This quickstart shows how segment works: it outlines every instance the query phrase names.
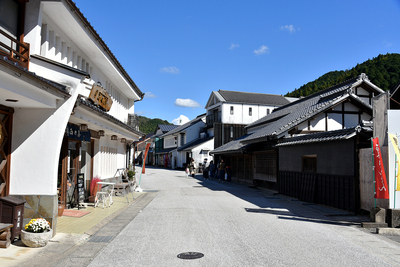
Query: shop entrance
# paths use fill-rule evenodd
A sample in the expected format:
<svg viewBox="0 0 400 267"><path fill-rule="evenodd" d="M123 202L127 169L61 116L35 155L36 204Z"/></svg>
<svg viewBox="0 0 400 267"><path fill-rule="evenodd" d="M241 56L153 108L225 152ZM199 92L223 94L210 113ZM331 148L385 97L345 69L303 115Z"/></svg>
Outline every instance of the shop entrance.
<svg viewBox="0 0 400 267"><path fill-rule="evenodd" d="M58 190L58 198L60 203L67 207L71 206L76 198L75 186L77 182L77 174L84 174L85 182L84 186L85 188L85 198L89 197L88 196L90 186L90 182L93 172L92 164L94 140L89 138L89 142L71 138L66 135L64 138L59 159L58 178L57 188Z"/></svg>

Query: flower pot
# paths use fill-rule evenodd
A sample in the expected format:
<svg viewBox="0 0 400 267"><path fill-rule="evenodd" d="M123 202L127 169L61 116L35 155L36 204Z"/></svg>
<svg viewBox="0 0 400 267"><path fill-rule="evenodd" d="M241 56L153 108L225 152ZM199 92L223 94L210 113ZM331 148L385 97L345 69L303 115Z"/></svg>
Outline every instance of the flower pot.
<svg viewBox="0 0 400 267"><path fill-rule="evenodd" d="M24 244L29 247L41 247L46 246L53 235L53 231L51 228L48 232L38 233L28 232L24 230L21 230L21 239Z"/></svg>

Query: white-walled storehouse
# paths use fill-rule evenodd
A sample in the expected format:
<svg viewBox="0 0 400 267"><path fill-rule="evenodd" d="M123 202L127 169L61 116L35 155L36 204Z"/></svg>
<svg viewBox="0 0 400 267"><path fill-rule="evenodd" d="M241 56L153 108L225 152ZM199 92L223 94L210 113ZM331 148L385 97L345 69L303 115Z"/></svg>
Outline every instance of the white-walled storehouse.
<svg viewBox="0 0 400 267"><path fill-rule="evenodd" d="M245 133L244 127L249 124L271 113L276 108L291 103L285 97L278 95L232 91L222 90L212 92L206 104L207 116L206 118L207 130L211 135L215 137L214 144L214 149L220 146L244 135Z"/></svg>
<svg viewBox="0 0 400 267"><path fill-rule="evenodd" d="M130 124L130 119L134 112L134 103L143 99L143 94L124 69L101 38L72 1L68 0L47 1L33 0L3 0L0 5L0 40L4 45L0 45L0 150L1 196L12 195L26 200L24 222L33 217L42 217L48 219L56 227L57 207L60 200L64 206L71 203L66 191L75 185L78 173L84 177L84 188L89 191L91 179L95 176L102 178L111 178L118 168L124 168L132 161L131 144L143 135L137 128Z"/></svg>

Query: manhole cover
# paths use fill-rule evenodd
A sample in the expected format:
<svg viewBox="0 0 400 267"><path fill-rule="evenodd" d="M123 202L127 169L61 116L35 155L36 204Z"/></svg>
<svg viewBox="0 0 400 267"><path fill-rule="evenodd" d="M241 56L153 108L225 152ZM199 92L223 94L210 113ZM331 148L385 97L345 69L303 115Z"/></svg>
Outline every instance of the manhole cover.
<svg viewBox="0 0 400 267"><path fill-rule="evenodd" d="M186 253L182 253L177 256L178 258L183 259L196 259L201 258L205 255L204 254L197 252L184 252Z"/></svg>

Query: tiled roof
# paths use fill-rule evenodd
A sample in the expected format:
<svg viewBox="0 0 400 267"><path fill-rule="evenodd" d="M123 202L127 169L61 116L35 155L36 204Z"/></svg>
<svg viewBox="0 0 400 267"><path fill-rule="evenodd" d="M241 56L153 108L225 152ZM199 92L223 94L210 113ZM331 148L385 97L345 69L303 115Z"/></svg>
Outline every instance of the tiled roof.
<svg viewBox="0 0 400 267"><path fill-rule="evenodd" d="M57 91L62 94L66 97L70 97L69 91L68 91L66 86L37 75L33 72L31 72L26 68L22 67L16 62L9 60L7 56L0 56L0 63L7 66L23 72L32 79L35 79L44 83Z"/></svg>
<svg viewBox="0 0 400 267"><path fill-rule="evenodd" d="M286 99L286 98L280 95L257 93L241 92L235 91L219 90L218 93L224 98L226 102L233 103L259 104L278 106L286 105L287 104L291 102Z"/></svg>
<svg viewBox="0 0 400 267"><path fill-rule="evenodd" d="M349 97L370 109L371 107L356 96L350 89L366 81L373 88L382 94L383 91L370 83L366 75L362 73L361 75L337 85L291 103L285 106L276 109L270 114L246 126L247 129L258 126L265 126L241 141L247 144L264 140L267 136L278 136L288 130L322 112L330 108L339 102Z"/></svg>
<svg viewBox="0 0 400 267"><path fill-rule="evenodd" d="M244 136L225 144L211 151L210 150L210 154L218 154L235 153L239 153L249 145L250 144L244 144L240 142L249 135L244 135Z"/></svg>
<svg viewBox="0 0 400 267"><path fill-rule="evenodd" d="M142 136L145 134L141 132L136 130L132 127L126 124L114 117L110 115L102 109L93 104L93 103L84 97L83 96L79 96L77 100L79 103L91 110L104 117L108 120L111 121L120 126L140 136Z"/></svg>
<svg viewBox="0 0 400 267"><path fill-rule="evenodd" d="M178 125L172 125L162 124L158 124L158 128L164 133L166 133L180 126Z"/></svg>
<svg viewBox="0 0 400 267"><path fill-rule="evenodd" d="M198 146L214 138L213 135L212 137L208 137L197 139L182 146L177 149L179 151L189 151Z"/></svg>
<svg viewBox="0 0 400 267"><path fill-rule="evenodd" d="M204 115L196 117L196 118L184 124L179 126L172 130L160 136L160 137L164 137L175 133L178 133L195 124L202 120L205 116L205 113Z"/></svg>
<svg viewBox="0 0 400 267"><path fill-rule="evenodd" d="M324 132L299 136L288 138L284 138L279 140L277 145L275 146L285 146L303 144L321 142L330 141L343 140L351 138L357 134L357 132L361 131L361 127L357 126L358 127L353 127L351 128L333 131Z"/></svg>

